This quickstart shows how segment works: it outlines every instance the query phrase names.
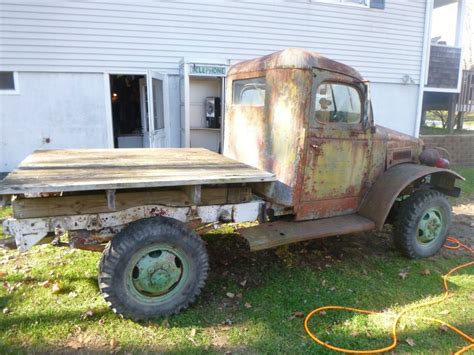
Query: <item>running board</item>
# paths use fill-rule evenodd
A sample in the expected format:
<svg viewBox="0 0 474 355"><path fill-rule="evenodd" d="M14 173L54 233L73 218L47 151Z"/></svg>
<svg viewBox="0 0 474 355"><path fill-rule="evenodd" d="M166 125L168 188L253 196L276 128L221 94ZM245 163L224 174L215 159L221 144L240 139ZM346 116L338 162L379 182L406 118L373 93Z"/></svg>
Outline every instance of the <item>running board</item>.
<svg viewBox="0 0 474 355"><path fill-rule="evenodd" d="M375 223L369 219L353 213L352 215L340 216L316 220L295 222L291 221L279 221L264 223L254 227L246 228L239 230L240 235L248 241L251 251L261 250L297 242L305 241L313 239L331 236L349 234L375 229Z"/></svg>

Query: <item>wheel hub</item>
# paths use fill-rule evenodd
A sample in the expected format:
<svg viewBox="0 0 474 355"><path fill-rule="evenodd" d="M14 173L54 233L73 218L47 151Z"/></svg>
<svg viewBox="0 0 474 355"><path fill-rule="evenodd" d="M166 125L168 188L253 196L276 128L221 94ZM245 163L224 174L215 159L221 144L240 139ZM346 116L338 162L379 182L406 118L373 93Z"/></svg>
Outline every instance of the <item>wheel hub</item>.
<svg viewBox="0 0 474 355"><path fill-rule="evenodd" d="M160 296L165 294L171 290L180 280L182 275L182 271L181 262L178 256L172 252L163 250L154 250L142 256L137 262L133 268L132 275L132 283L136 290L142 294L148 296Z"/></svg>
<svg viewBox="0 0 474 355"><path fill-rule="evenodd" d="M441 235L443 223L442 216L441 212L435 208L431 208L426 211L422 216L418 225L418 233L417 237L420 242L425 244L431 242L437 238Z"/></svg>

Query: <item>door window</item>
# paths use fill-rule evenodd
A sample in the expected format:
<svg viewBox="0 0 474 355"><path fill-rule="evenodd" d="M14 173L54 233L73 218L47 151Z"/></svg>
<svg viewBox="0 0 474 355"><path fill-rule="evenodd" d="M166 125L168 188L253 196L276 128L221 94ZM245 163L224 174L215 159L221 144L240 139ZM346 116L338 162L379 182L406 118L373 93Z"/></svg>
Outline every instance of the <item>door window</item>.
<svg viewBox="0 0 474 355"><path fill-rule="evenodd" d="M155 130L164 129L165 124L164 123L164 102L163 85L163 81L158 79L152 78L153 96L153 112L154 126Z"/></svg>
<svg viewBox="0 0 474 355"><path fill-rule="evenodd" d="M325 123L343 123L356 124L361 121L362 113L362 106L361 97L357 89L348 85L340 83L323 83L316 89L315 112L316 120Z"/></svg>

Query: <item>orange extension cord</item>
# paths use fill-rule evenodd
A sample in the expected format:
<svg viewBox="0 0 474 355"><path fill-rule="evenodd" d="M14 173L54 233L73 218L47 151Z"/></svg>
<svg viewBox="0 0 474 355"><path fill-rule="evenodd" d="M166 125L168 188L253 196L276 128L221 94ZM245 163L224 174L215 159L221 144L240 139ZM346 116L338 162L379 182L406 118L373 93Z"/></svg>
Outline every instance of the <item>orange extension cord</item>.
<svg viewBox="0 0 474 355"><path fill-rule="evenodd" d="M315 342L324 347L338 352L358 354L371 354L387 352L396 348L398 340L397 335L397 329L401 318L406 314L414 309L440 303L447 299L449 295L448 279L451 274L461 269L474 265L474 261L457 266L450 270L443 278L444 294L440 299L413 306L406 309L394 316L391 332L392 343L386 347L369 350L359 350L347 349L331 345L326 343L314 335L311 331L308 324L311 318L316 314L322 311L329 310L346 310L358 313L369 314L383 314L379 312L341 306L325 306L312 310L306 317L304 321L304 327L307 333ZM441 320L428 317L415 317L417 318L427 320L441 324L445 326L467 340L470 344L460 349L455 354L461 354L470 349L474 349L474 338L455 327ZM443 247L450 249L458 249L463 248L474 254L474 250L450 235L447 239L451 245L447 244Z"/></svg>

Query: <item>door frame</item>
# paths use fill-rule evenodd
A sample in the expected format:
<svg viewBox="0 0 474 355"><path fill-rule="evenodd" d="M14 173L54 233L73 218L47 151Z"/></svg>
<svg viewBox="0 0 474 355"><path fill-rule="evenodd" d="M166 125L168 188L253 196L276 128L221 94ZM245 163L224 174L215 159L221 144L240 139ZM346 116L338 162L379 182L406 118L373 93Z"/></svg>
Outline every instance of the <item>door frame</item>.
<svg viewBox="0 0 474 355"><path fill-rule="evenodd" d="M179 80L180 102L180 147L190 147L190 77L209 77L220 78L221 82L221 123L220 140L221 150L223 150L224 142L225 118L225 92L227 73L231 61L227 59L216 60L197 58L188 58L184 57L179 64ZM205 74L193 73L191 68L195 66L204 66L219 67L224 69L224 74Z"/></svg>
<svg viewBox="0 0 474 355"><path fill-rule="evenodd" d="M106 121L107 148L114 148L114 135L113 126L112 103L110 97L111 93L110 80L110 75L137 75L144 76L148 86L148 81L149 73L155 71L151 70L128 70L126 71L103 71L104 89L104 93ZM170 128L169 105L169 99L168 92L169 94L168 81L168 74L164 73L160 73L165 76L166 80L166 85L164 81L163 86L164 100L165 107L168 109L168 113L165 117L165 120L168 120L168 129L164 131L166 131L166 145L169 146L170 144Z"/></svg>

